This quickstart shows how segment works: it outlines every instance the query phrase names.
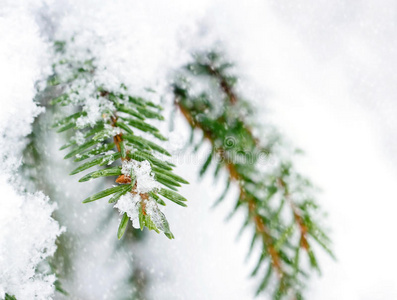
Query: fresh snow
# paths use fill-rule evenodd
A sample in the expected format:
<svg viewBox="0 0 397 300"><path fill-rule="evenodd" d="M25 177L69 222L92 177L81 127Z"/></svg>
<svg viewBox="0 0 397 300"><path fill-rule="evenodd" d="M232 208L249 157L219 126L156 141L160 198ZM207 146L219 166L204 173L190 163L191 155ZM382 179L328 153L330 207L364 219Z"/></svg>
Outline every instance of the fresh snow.
<svg viewBox="0 0 397 300"><path fill-rule="evenodd" d="M139 209L141 209L142 202L145 201L145 211L151 218L151 219L158 229L164 231L164 227L163 222L164 216L162 213L155 200L150 197L146 200L141 198L140 194L145 194L160 189L161 185L154 179L154 175L152 172L150 164L147 160L140 162L133 160L124 160L122 164L122 172L125 176L134 178L136 181L136 190L137 194L128 193L122 196L114 206L114 207L118 209L122 215L125 211L133 223L134 227L139 228Z"/></svg>
<svg viewBox="0 0 397 300"><path fill-rule="evenodd" d="M18 300L51 299L54 293L54 286L55 276L48 272L41 273L37 271L47 257L53 255L56 249L55 241L62 231L57 223L51 216L56 207L42 192L30 193L24 192L26 178L21 177L18 170L22 162L22 152L27 142L26 137L31 131L31 125L34 119L43 109L39 107L33 102L36 92L35 83L39 80L46 77L49 71L48 60L45 54L48 50L47 43L39 36L39 30L32 12L35 8L34 4L25 7L16 1L12 10L5 14L0 13L0 35L2 42L0 49L0 80L2 84L1 97L0 124L0 196L0 299L4 298L6 293L15 296Z"/></svg>
<svg viewBox="0 0 397 300"><path fill-rule="evenodd" d="M140 162L133 160L124 160L122 164L122 173L130 178L131 176L135 177L137 186L136 187L136 193L147 193L151 191L156 190L160 188L160 184L154 179L154 175L152 172L150 163L146 160Z"/></svg>

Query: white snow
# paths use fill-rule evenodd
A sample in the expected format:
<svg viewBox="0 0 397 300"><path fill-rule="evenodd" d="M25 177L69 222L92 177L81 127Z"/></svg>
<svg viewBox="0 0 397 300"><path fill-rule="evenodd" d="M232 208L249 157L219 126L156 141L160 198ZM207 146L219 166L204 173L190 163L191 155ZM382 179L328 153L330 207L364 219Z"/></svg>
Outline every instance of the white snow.
<svg viewBox="0 0 397 300"><path fill-rule="evenodd" d="M76 131L74 137L74 141L75 141L77 145L82 145L85 141L84 134L80 131Z"/></svg>
<svg viewBox="0 0 397 300"><path fill-rule="evenodd" d="M2 41L0 48L0 82L2 83L1 96L0 125L0 161L1 165L0 178L0 299L4 299L5 293L16 296L18 300L51 299L54 292L54 275L37 273L36 269L47 257L52 255L56 249L55 242L56 237L62 232L58 224L51 216L57 205L49 203L49 199L44 194L39 192L32 194L24 192L24 179L19 177L18 168L21 164L22 152L26 143L25 137L31 132L31 125L34 119L42 110L33 101L36 92L35 85L36 81L46 77L49 71L48 60L45 54L48 50L47 45L39 34L39 30L32 12L34 4L24 6L22 2L14 2L11 9L7 11L8 6L3 7L4 11L0 15L0 34Z"/></svg>
<svg viewBox="0 0 397 300"><path fill-rule="evenodd" d="M105 124L104 127L108 132L108 135L113 137L114 136L118 135L118 134L122 133L121 129L118 127L114 127L109 124Z"/></svg>
<svg viewBox="0 0 397 300"><path fill-rule="evenodd" d="M164 217L155 200L150 197L147 201L141 198L140 194L145 194L160 189L161 185L154 179L154 175L152 172L150 164L147 160L140 162L133 160L124 160L122 164L122 173L125 175L136 179L136 194L126 193L128 194L122 196L114 206L114 207L119 209L121 215L126 212L136 228L139 228L139 224L138 220L139 216L139 210L141 207L142 201L145 201L145 208L146 212L157 227L160 230L164 231L163 221Z"/></svg>
<svg viewBox="0 0 397 300"><path fill-rule="evenodd" d="M55 280L55 275L37 274L36 269L46 258L53 255L56 249L55 241L57 236L61 233L58 223L50 216L56 208L56 204L49 204L49 199L44 194L39 192L35 194L21 194L16 192L14 188L7 184L3 175L0 179L0 193L4 196L0 203L0 242L0 289L17 298L22 300L37 299L50 299L54 292L54 288L53 284ZM0 298L5 296L0 294Z"/></svg>
<svg viewBox="0 0 397 300"><path fill-rule="evenodd" d="M109 100L102 98L98 99L94 98L92 93L96 91L86 90L84 86L81 91L88 96L81 96L80 101L83 105L83 111L87 112L87 116L82 116L78 118L76 124L78 128L83 128L89 126L93 126L99 121L104 119L104 113L107 117L111 117L109 113L115 110L114 106Z"/></svg>
<svg viewBox="0 0 397 300"><path fill-rule="evenodd" d="M140 228L139 217L140 212L142 205L142 201L144 201L145 207L145 213L149 216L151 220L159 230L164 231L166 230L164 223L165 217L158 206L157 202L153 199L150 196L148 200L143 200L140 195L136 194L127 193L121 197L113 207L118 209L121 215L126 213L131 220L134 228Z"/></svg>
<svg viewBox="0 0 397 300"><path fill-rule="evenodd" d="M140 162L133 160L124 160L122 164L122 173L130 178L131 176L135 177L137 185L136 189L137 193L147 193L156 190L160 188L160 184L154 179L154 175L152 172L150 164L147 160Z"/></svg>
<svg viewBox="0 0 397 300"><path fill-rule="evenodd" d="M139 194L134 195L130 193L128 193L124 195L120 197L120 198L114 206L114 208L120 209L119 210L121 215L122 214L127 213L128 216L131 220L134 227L135 228L140 228L139 221L139 211L141 208L141 198Z"/></svg>

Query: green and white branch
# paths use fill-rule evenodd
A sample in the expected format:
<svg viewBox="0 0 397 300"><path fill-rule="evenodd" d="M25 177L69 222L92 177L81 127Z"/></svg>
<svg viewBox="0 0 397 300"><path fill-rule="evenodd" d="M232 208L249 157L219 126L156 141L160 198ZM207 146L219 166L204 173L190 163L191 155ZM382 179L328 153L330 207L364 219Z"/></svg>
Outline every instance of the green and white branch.
<svg viewBox="0 0 397 300"><path fill-rule="evenodd" d="M84 199L82 203L87 203L110 196L109 203L119 210L122 216L117 235L119 239L123 236L130 218L136 226L163 233L170 239L174 238L167 220L159 207L166 205L167 199L182 206L186 206L186 199L176 192L179 185L187 183L184 179L172 172L174 165L164 158L171 154L158 143L167 140L154 125L150 124L150 119L163 120L161 107L152 102L131 94L123 83L108 83L108 78L96 69L94 59L83 52L76 57L85 58L79 60L68 52L68 44L64 42L57 42L55 46L59 61L54 64L54 74L49 81L49 85L54 86L60 91L60 95L52 100L52 104L62 106L72 106L71 114L60 119L54 125L59 133L73 129L73 137L61 149L72 149L65 155L65 159L74 158L75 162L83 163L69 174L73 175L95 167L105 167L91 172L83 176L79 181L83 182L102 177L110 176L115 177L115 185Z"/></svg>

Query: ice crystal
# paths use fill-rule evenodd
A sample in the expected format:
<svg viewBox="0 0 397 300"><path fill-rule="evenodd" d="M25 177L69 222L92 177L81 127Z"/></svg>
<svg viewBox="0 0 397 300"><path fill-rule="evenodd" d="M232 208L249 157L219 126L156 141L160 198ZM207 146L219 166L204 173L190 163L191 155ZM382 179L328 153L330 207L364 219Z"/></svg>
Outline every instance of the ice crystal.
<svg viewBox="0 0 397 300"><path fill-rule="evenodd" d="M152 172L150 164L147 160L140 162L133 160L123 161L122 169L122 173L127 176L131 177L131 176L135 177L136 181L136 189L137 193L147 193L156 189L160 187L159 183L154 179L154 175Z"/></svg>
<svg viewBox="0 0 397 300"><path fill-rule="evenodd" d="M130 193L128 193L122 196L121 196L117 203L113 207L119 209L120 213L120 214L127 213L128 217L131 219L132 223L135 228L139 228L139 211L141 207L141 198L139 194L134 195Z"/></svg>

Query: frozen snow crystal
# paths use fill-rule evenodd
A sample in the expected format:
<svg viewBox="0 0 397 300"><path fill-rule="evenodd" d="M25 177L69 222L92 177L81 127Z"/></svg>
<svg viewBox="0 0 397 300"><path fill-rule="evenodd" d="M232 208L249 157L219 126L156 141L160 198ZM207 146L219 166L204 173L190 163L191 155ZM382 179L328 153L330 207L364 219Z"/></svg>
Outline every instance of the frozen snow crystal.
<svg viewBox="0 0 397 300"><path fill-rule="evenodd" d="M74 138L75 141L77 145L82 145L85 141L84 134L80 131L76 131Z"/></svg>
<svg viewBox="0 0 397 300"><path fill-rule="evenodd" d="M151 166L147 160L140 162L133 160L123 161L122 168L122 173L127 176L134 176L136 180L136 194L128 193L120 198L114 207L119 209L120 213L122 214L126 212L128 216L132 221L134 227L139 228L139 211L144 204L145 208L145 212L151 219L158 229L164 231L166 227L163 222L165 217L157 206L157 203L151 198L147 199L142 199L141 194L145 194L151 191L154 191L160 188L160 184L154 179L154 175L151 171Z"/></svg>
<svg viewBox="0 0 397 300"><path fill-rule="evenodd" d="M147 160L140 162L133 160L123 161L122 168L122 173L127 176L135 176L137 184L136 189L137 193L147 193L156 189L160 188L160 184L154 179L154 175L151 171L151 167L149 162Z"/></svg>
<svg viewBox="0 0 397 300"><path fill-rule="evenodd" d="M158 229L162 231L167 232L169 231L168 224L166 221L165 215L162 213L156 201L150 198L150 199L146 201L146 212L147 214Z"/></svg>
<svg viewBox="0 0 397 300"><path fill-rule="evenodd" d="M138 222L139 214L139 210L141 206L141 198L139 194L134 195L130 193L128 193L122 196L121 196L117 203L113 206L119 209L120 213L120 214L127 213L128 216L131 220L135 228L139 228L139 220Z"/></svg>

